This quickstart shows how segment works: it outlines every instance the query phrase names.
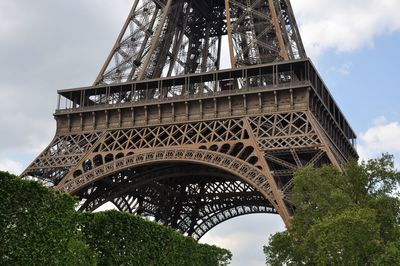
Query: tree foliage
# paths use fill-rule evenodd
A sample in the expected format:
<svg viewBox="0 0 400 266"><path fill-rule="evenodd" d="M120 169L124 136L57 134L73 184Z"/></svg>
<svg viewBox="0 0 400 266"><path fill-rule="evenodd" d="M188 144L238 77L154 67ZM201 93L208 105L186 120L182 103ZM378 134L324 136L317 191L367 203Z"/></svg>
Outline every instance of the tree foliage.
<svg viewBox="0 0 400 266"><path fill-rule="evenodd" d="M75 201L72 197L49 189L36 182L22 180L8 173L0 172L0 193L1 197L0 206L0 265L65 265L72 257L67 255L72 252L75 253L80 253L81 249L77 250L76 245L84 245L75 234L75 213L74 209ZM82 257L94 257L88 252L80 255Z"/></svg>
<svg viewBox="0 0 400 266"><path fill-rule="evenodd" d="M294 187L291 194L292 200L296 207L295 214L290 228L286 231L271 236L268 245L263 248L267 258L267 263L271 265L398 265L400 258L400 201L396 193L400 179L400 174L394 167L393 159L391 155L384 154L382 157L358 164L355 160L345 166L342 174L334 167L328 164L317 169L306 167L298 170L293 178Z"/></svg>
<svg viewBox="0 0 400 266"><path fill-rule="evenodd" d="M231 258L231 255L229 251L212 246L199 244L191 238L183 236L171 228L154 223L145 221L140 217L127 213L115 211L107 211L109 212L89 213L81 214L80 224L79 226L86 241L99 255L99 265L227 265Z"/></svg>
<svg viewBox="0 0 400 266"><path fill-rule="evenodd" d="M113 211L97 213L80 213L75 210L76 200L70 196L45 187L37 182L23 180L13 175L0 171L0 265L134 265L227 265L232 257L231 253L227 250L213 246L199 244L191 238L184 236L170 228L151 222L130 214Z"/></svg>

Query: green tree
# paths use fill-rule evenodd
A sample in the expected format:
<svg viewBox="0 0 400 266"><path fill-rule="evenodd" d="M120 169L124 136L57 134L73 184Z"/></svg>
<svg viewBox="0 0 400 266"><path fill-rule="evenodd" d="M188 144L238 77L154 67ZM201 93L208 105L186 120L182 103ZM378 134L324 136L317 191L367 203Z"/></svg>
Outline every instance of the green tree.
<svg viewBox="0 0 400 266"><path fill-rule="evenodd" d="M393 156L385 154L382 157L358 164L354 160L345 166L342 174L334 167L328 164L317 169L307 167L300 169L295 173L293 181L294 185L291 196L296 208L291 227L286 231L271 236L268 245L263 248L267 258L267 263L271 265L398 265L400 260L400 222L400 199L395 195L400 179L400 174L394 167Z"/></svg>
<svg viewBox="0 0 400 266"><path fill-rule="evenodd" d="M76 213L74 209L75 201L71 196L47 188L37 182L23 180L13 175L4 172L0 172L0 193L1 197L0 206L0 265L68 265L72 259L80 256L85 258L86 266L88 261L87 258L94 256L87 250L75 248L79 241L76 237ZM70 256L69 251L73 252L74 257Z"/></svg>

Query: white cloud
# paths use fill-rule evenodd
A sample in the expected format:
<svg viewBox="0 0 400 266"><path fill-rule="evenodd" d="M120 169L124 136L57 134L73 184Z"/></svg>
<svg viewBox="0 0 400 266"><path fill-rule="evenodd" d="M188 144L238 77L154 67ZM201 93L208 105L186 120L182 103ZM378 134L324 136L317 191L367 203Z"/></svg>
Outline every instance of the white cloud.
<svg viewBox="0 0 400 266"><path fill-rule="evenodd" d="M229 249L233 253L233 257L231 266L240 266L242 265L257 266L265 265L265 256L263 252L263 247L267 242L270 235L285 229L284 224L279 215L267 214L253 214L234 218L224 222L213 229L200 239L200 243L208 243Z"/></svg>
<svg viewBox="0 0 400 266"><path fill-rule="evenodd" d="M358 146L358 151L361 159L368 159L372 158L377 157L383 153L389 153L395 156L396 163L396 167L400 169L400 122L390 122L383 116L378 118L374 121L373 126L366 131L360 134L360 142Z"/></svg>
<svg viewBox="0 0 400 266"><path fill-rule="evenodd" d="M397 14L400 9L400 1L396 0L338 0L334 1L330 0L292 0L292 4L299 24L304 44L309 56L315 59L328 50L334 50L340 52L346 52L367 46L373 46L374 37L400 30L400 16Z"/></svg>
<svg viewBox="0 0 400 266"><path fill-rule="evenodd" d="M2 171L6 171L17 175L22 173L23 169L22 164L19 162L8 159L0 159L0 170Z"/></svg>
<svg viewBox="0 0 400 266"><path fill-rule="evenodd" d="M332 67L327 70L327 73L331 72L335 72L343 76L347 76L351 74L352 66L352 62L349 61L344 63L338 67Z"/></svg>
<svg viewBox="0 0 400 266"><path fill-rule="evenodd" d="M52 116L56 102L56 90L71 87L89 85L93 82L112 45L122 26L129 9L132 4L132 0L106 1L93 0L81 1L76 0L68 1L60 1L38 0L34 1L14 0L2 0L0 4L0 56L0 93L0 123L3 127L0 131L0 159L5 158L19 160L24 168L49 144L55 132L55 122Z"/></svg>

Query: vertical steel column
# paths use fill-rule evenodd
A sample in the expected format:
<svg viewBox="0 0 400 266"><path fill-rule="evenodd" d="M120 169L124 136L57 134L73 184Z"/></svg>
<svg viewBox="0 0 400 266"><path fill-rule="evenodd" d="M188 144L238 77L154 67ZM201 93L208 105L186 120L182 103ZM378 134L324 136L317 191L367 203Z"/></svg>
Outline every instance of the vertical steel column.
<svg viewBox="0 0 400 266"><path fill-rule="evenodd" d="M225 0L225 7L227 26L228 39L230 56L231 67L235 69L236 63L233 47L233 40L231 24L230 7L230 5L229 0Z"/></svg>
<svg viewBox="0 0 400 266"><path fill-rule="evenodd" d="M272 18L273 23L275 28L276 35L279 43L280 51L280 55L284 60L288 60L288 55L285 46L281 31L280 26L277 15L273 0L268 0L268 2Z"/></svg>
<svg viewBox="0 0 400 266"><path fill-rule="evenodd" d="M149 50L146 58L142 68L138 75L137 80L142 80L145 74L150 62L151 58L153 55L153 53L157 46L161 32L164 27L165 22L168 16L169 11L172 3L172 0L168 0L168 1L165 7L164 7L162 16L158 25L157 30L153 37L152 36L151 46Z"/></svg>
<svg viewBox="0 0 400 266"><path fill-rule="evenodd" d="M110 53L100 71L93 85L93 86L98 85L101 81L106 70L112 59L112 58L119 47L122 39L128 27L136 9L139 2L139 0L135 0L135 1L131 9L129 14L130 14L125 22L125 23Z"/></svg>

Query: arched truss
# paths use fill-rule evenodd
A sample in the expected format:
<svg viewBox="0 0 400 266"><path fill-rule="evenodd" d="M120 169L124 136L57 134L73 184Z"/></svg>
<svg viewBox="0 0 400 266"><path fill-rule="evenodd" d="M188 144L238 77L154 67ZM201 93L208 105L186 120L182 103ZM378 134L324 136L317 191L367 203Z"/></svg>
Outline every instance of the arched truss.
<svg viewBox="0 0 400 266"><path fill-rule="evenodd" d="M83 200L81 211L92 211L108 201L112 202L120 210L148 217L152 217L157 221L170 226L196 239L200 239L204 234L217 225L229 219L246 214L259 213L279 213L277 202L268 181L257 158L254 154L254 148L239 141L234 144L208 145L202 145L197 149L170 148L157 150L147 149L140 153L119 153L114 156L110 153L104 156L96 155L90 160L86 161L80 169L76 171L77 176L62 185L61 189L77 195ZM291 176L295 167L288 158L284 158L281 154L272 153L266 157L274 174L284 180L284 176ZM280 184L282 194L286 203L290 207L290 199L285 196L286 191L291 188L290 181ZM318 148L313 156L310 152L309 164L321 159L322 152ZM306 163L299 161L299 165Z"/></svg>
<svg viewBox="0 0 400 266"><path fill-rule="evenodd" d="M129 169L143 165L147 165L162 162L188 162L206 165L215 168L225 171L233 175L250 184L255 188L278 209L276 205L276 201L271 191L267 178L260 169L249 163L237 157L209 150L201 149L191 149L169 148L170 149L150 150L145 152L129 155L119 158L107 163L102 164L96 167L83 167L86 171L78 175L65 183L61 183L60 190L75 194L86 186L98 180L110 175Z"/></svg>
<svg viewBox="0 0 400 266"><path fill-rule="evenodd" d="M148 217L152 217L157 221L175 228L181 232L192 237L198 241L204 234L217 225L227 220L238 216L255 213L278 213L272 204L258 191L253 187L230 173L201 164L187 163L157 163L128 169L99 180L79 192L79 197L84 199L80 211L93 211L103 204L110 201L121 211L125 211Z"/></svg>

